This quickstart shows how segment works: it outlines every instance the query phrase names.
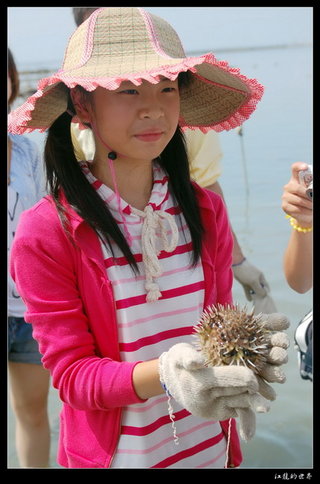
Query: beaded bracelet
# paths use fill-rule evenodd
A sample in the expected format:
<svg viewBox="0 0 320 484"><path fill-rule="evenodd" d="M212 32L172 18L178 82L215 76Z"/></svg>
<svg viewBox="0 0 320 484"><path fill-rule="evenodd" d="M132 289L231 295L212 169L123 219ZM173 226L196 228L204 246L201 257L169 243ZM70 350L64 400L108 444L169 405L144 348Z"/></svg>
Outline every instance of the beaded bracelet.
<svg viewBox="0 0 320 484"><path fill-rule="evenodd" d="M160 383L163 389L167 395L171 397L172 396L164 383L160 380Z"/></svg>
<svg viewBox="0 0 320 484"><path fill-rule="evenodd" d="M296 220L292 217L288 215L286 215L286 218L289 218L290 224L294 230L297 230L298 232L307 233L311 232L313 229L313 227L304 228L297 224Z"/></svg>

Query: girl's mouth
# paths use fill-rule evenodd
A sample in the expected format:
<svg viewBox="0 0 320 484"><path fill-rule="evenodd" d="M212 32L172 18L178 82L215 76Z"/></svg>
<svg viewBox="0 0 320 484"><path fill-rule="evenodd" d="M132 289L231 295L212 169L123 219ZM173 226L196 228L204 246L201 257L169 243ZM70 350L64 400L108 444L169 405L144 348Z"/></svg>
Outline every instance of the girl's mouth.
<svg viewBox="0 0 320 484"><path fill-rule="evenodd" d="M163 133L164 132L146 132L144 133L136 134L135 137L140 140L146 142L152 142L157 141L162 137Z"/></svg>

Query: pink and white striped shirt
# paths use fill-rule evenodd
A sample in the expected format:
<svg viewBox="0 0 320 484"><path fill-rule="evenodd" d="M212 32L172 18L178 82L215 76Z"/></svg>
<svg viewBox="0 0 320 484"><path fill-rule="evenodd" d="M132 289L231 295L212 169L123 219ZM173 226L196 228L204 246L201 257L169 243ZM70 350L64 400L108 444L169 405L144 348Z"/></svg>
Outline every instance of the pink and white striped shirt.
<svg viewBox="0 0 320 484"><path fill-rule="evenodd" d="M204 295L204 279L201 261L195 268L190 268L192 246L191 237L185 219L176 206L168 189L168 180L161 168L155 163L154 168L154 182L149 204L155 210L161 210L174 215L179 231L179 240L176 248L171 254L161 250L159 261L163 270L162 274L156 281L161 292L161 298L154 302L146 302L145 271L141 250L141 234L143 221L124 200L120 199L120 205L127 227L132 238L131 249L138 264L140 273L136 277L117 246L113 244L114 258L108 248L102 244L107 274L113 288L118 326L118 336L122 361L143 361L156 358L173 345L181 341L193 343L193 326L199 319L203 309ZM149 399L145 402L125 407L123 411L121 434L116 452L111 465L112 468L220 468L224 467L226 456L226 440L219 422L209 421L193 416L171 398L171 403L174 409L176 431L179 439L178 446L174 442L172 424L168 414L167 395L161 395ZM91 174L87 164L83 163L82 168L88 179L108 206L110 211L121 227L123 218L119 216L118 200L114 192Z"/></svg>

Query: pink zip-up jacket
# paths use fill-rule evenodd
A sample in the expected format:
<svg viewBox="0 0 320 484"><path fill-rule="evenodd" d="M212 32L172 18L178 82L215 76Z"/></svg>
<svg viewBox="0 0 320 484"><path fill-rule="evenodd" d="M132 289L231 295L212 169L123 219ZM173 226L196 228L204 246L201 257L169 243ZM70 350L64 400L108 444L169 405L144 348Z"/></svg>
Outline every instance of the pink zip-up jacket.
<svg viewBox="0 0 320 484"><path fill-rule="evenodd" d="M70 207L62 195L62 202L68 209L70 232L69 237L62 227L55 205L50 197L44 198L33 207L22 214L12 248L10 262L11 274L26 305L25 320L33 325L33 335L38 342L44 367L50 370L54 387L58 389L63 405L60 417L60 431L58 453L58 464L70 468L110 468L120 434L122 407L141 402L134 389L132 378L133 369L136 363L120 361L115 306L111 284L107 277L100 242L96 234L80 216ZM198 201L205 230L201 259L203 267L205 283L205 298L204 307L213 303L231 303L232 275L231 265L232 251L232 237L224 204L219 196L195 184ZM242 456L235 421L232 419L229 458L229 466L236 467L242 462ZM227 436L229 421L223 421L221 426Z"/></svg>

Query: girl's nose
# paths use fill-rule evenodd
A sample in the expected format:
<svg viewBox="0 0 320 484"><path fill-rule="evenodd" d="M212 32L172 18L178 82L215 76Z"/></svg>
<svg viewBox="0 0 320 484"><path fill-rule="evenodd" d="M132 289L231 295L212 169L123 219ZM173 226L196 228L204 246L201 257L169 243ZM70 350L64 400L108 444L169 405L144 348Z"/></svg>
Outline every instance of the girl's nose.
<svg viewBox="0 0 320 484"><path fill-rule="evenodd" d="M154 119L154 120L158 119L164 115L163 107L162 107L161 103L157 100L156 96L149 96L144 99L140 108L140 110L139 114L141 119L145 118Z"/></svg>

